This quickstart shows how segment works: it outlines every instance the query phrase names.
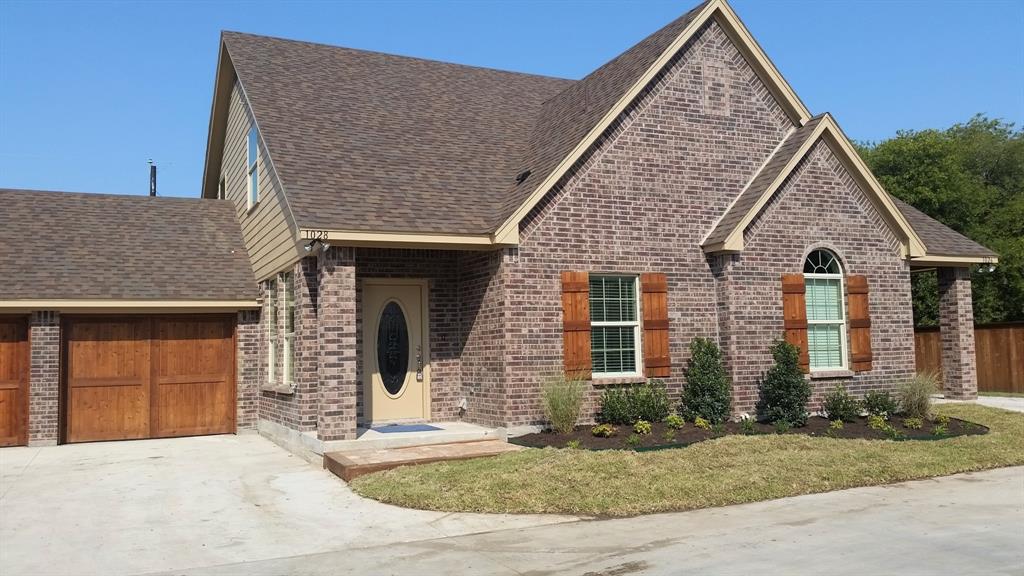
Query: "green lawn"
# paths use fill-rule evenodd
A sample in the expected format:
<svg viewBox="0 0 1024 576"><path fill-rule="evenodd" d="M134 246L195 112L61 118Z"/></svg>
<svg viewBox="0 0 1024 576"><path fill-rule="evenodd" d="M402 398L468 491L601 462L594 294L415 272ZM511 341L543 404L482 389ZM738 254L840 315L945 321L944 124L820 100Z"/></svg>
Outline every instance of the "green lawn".
<svg viewBox="0 0 1024 576"><path fill-rule="evenodd" d="M1024 414L975 405L936 405L935 412L989 426L989 434L932 441L844 440L793 435L730 436L678 449L641 453L626 451L595 452L565 449L531 449L490 458L407 467L360 477L351 486L360 495L401 506L442 511L509 513L552 513L606 516L625 516L727 505L862 486L868 486L1015 465L1024 464Z"/></svg>

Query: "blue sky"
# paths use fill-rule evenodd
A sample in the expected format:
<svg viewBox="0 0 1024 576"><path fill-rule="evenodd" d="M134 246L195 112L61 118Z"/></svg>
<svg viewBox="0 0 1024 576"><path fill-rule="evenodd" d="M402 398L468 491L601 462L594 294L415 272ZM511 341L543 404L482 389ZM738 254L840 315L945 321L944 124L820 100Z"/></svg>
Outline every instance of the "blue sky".
<svg viewBox="0 0 1024 576"><path fill-rule="evenodd" d="M200 190L219 31L230 29L503 69L571 78L581 77L690 8L696 1L647 2L208 2L60 2L4 0L0 2L0 187L145 194L148 186L147 158L158 161L161 195L195 196ZM1024 124L1024 0L919 2L834 0L829 2L733 0L734 8L813 113L832 111L851 139L879 141L900 130L947 126L980 113Z"/></svg>

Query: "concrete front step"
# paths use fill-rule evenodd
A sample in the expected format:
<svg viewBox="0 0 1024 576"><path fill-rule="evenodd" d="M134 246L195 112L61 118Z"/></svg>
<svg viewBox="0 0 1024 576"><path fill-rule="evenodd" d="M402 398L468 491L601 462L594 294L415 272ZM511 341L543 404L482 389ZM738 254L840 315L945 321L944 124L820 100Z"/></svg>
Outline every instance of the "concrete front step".
<svg viewBox="0 0 1024 576"><path fill-rule="evenodd" d="M324 467L347 482L359 476L378 471L409 465L415 465L441 461L456 460L493 456L522 449L522 447L499 440L474 441L377 449L351 449L324 454Z"/></svg>
<svg viewBox="0 0 1024 576"><path fill-rule="evenodd" d="M461 442L492 440L506 441L507 436L505 428L489 428L465 422L431 422L430 425L440 429L423 432L382 432L378 429L358 428L356 439L329 441L323 442L322 453L341 452L352 450L385 449L434 444L447 444Z"/></svg>

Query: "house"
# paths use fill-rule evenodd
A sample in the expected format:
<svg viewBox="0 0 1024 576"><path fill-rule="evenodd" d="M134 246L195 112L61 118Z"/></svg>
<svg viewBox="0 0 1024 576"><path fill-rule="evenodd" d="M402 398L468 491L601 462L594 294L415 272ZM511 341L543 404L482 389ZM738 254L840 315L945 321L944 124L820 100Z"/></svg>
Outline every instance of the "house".
<svg viewBox="0 0 1024 576"><path fill-rule="evenodd" d="M693 337L710 337L720 344L733 385L735 412L752 411L773 340L782 336L802 347L801 360L818 395L840 382L855 393L891 388L914 373L910 273L933 270L939 275L946 393L963 399L976 394L969 266L997 260L995 254L886 194L831 116L809 112L725 1L706 1L577 82L230 32L222 34L211 114L201 200L119 199L3 191L1 205L32 204L20 212L0 214L0 241L17 249L0 252L0 270L18 286L0 291L0 307L11 313L0 352L23 358L5 377L16 403L28 397L28 442L200 433L257 427L272 438L321 451L335 442L355 438L360 427L384 422L465 420L489 426L517 427L541 423L540 382L551 374L570 372L587 378L591 410L603 388L657 378L678 392ZM87 396L79 388L128 388L135 370L145 373L138 398ZM128 351L135 340L145 343L135 360L121 351L107 360L105 345ZM108 215L108 220L75 217L77 211ZM54 233L71 242L52 247Z"/></svg>

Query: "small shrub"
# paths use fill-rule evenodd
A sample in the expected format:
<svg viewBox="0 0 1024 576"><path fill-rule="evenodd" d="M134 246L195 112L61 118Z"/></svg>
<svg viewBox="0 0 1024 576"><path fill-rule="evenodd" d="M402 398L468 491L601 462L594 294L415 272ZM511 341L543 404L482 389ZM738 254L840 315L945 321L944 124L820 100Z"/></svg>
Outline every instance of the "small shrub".
<svg viewBox="0 0 1024 576"><path fill-rule="evenodd" d="M944 424L936 424L932 430L932 434L936 436L944 436L948 435L948 425Z"/></svg>
<svg viewBox="0 0 1024 576"><path fill-rule="evenodd" d="M663 421L670 414L670 404L664 384L658 380L651 380L643 384L627 387L610 388L604 391L600 399L600 421L607 423L625 425L629 425L638 420L645 420L649 422Z"/></svg>
<svg viewBox="0 0 1024 576"><path fill-rule="evenodd" d="M714 436L724 436L726 433L726 428L724 422L717 422L712 425L711 431Z"/></svg>
<svg viewBox="0 0 1024 576"><path fill-rule="evenodd" d="M636 434L646 435L650 434L652 430L652 426L650 422L643 420L639 420L634 424L633 429Z"/></svg>
<svg viewBox="0 0 1024 576"><path fill-rule="evenodd" d="M729 416L731 401L731 384L724 368L721 351L713 341L705 338L695 338L690 345L691 356L684 373L686 382L681 395L681 411L689 420L699 416L713 423L723 422Z"/></svg>
<svg viewBox="0 0 1024 576"><path fill-rule="evenodd" d="M949 416L945 415L938 415L935 420L936 423L941 426L948 427L950 420Z"/></svg>
<svg viewBox="0 0 1024 576"><path fill-rule="evenodd" d="M884 430L888 425L888 424L884 416L876 414L873 414L868 417L868 427L875 430Z"/></svg>
<svg viewBox="0 0 1024 576"><path fill-rule="evenodd" d="M831 421L828 429L826 435L830 437L836 437L839 431L841 431L844 427L844 423L842 419L837 419Z"/></svg>
<svg viewBox="0 0 1024 576"><path fill-rule="evenodd" d="M887 392L870 391L865 395L863 403L865 410L871 415L881 416L887 419L897 413L898 409L898 402Z"/></svg>
<svg viewBox="0 0 1024 576"><path fill-rule="evenodd" d="M861 408L860 402L849 394L843 385L839 384L830 392L824 398L822 408L827 418L832 421L849 422L853 422L860 413Z"/></svg>
<svg viewBox="0 0 1024 576"><path fill-rule="evenodd" d="M566 442L566 448L571 449L580 449L581 445L581 441L577 439L573 439Z"/></svg>
<svg viewBox="0 0 1024 576"><path fill-rule="evenodd" d="M631 447L635 448L640 444L642 440L641 436L635 434L631 434L627 439L627 444Z"/></svg>
<svg viewBox="0 0 1024 576"><path fill-rule="evenodd" d="M922 429L923 425L923 421L919 418L915 417L908 417L903 419L902 423L904 427L909 429L918 430Z"/></svg>
<svg viewBox="0 0 1024 576"><path fill-rule="evenodd" d="M776 420L774 423L775 432L778 434L783 434L789 431L793 426L786 420Z"/></svg>
<svg viewBox="0 0 1024 576"><path fill-rule="evenodd" d="M937 391L937 377L935 373L927 372L918 374L904 383L899 390L899 402L903 412L907 416L924 420L931 416L931 396Z"/></svg>
<svg viewBox="0 0 1024 576"><path fill-rule="evenodd" d="M675 442L676 438L676 433L674 429L669 429L664 432L663 439L666 443L671 443Z"/></svg>
<svg viewBox="0 0 1024 576"><path fill-rule="evenodd" d="M806 406L811 396L811 387L799 367L799 348L784 341L776 341L773 345L771 351L774 361L762 380L760 387L761 397L758 406L760 413L770 422L786 421L790 425L802 426L806 424L807 418Z"/></svg>
<svg viewBox="0 0 1024 576"><path fill-rule="evenodd" d="M697 417L694 421L694 426L698 428L706 431L711 429L711 423L707 420L702 417Z"/></svg>
<svg viewBox="0 0 1024 576"><path fill-rule="evenodd" d="M593 436L597 437L608 438L613 436L617 433L617 429L610 424L604 423L603 424L599 424L593 427L591 431Z"/></svg>
<svg viewBox="0 0 1024 576"><path fill-rule="evenodd" d="M740 421L740 425L742 433L746 435L754 435L756 432L755 426L755 422L753 418L745 418Z"/></svg>
<svg viewBox="0 0 1024 576"><path fill-rule="evenodd" d="M585 383L577 377L566 377L561 375L546 378L542 390L544 413L554 431L561 434L568 434L573 432L581 412L585 391Z"/></svg>
<svg viewBox="0 0 1024 576"><path fill-rule="evenodd" d="M671 414L665 419L665 423L668 428L672 430L676 430L680 429L684 426L685 422L684 418L676 414Z"/></svg>

